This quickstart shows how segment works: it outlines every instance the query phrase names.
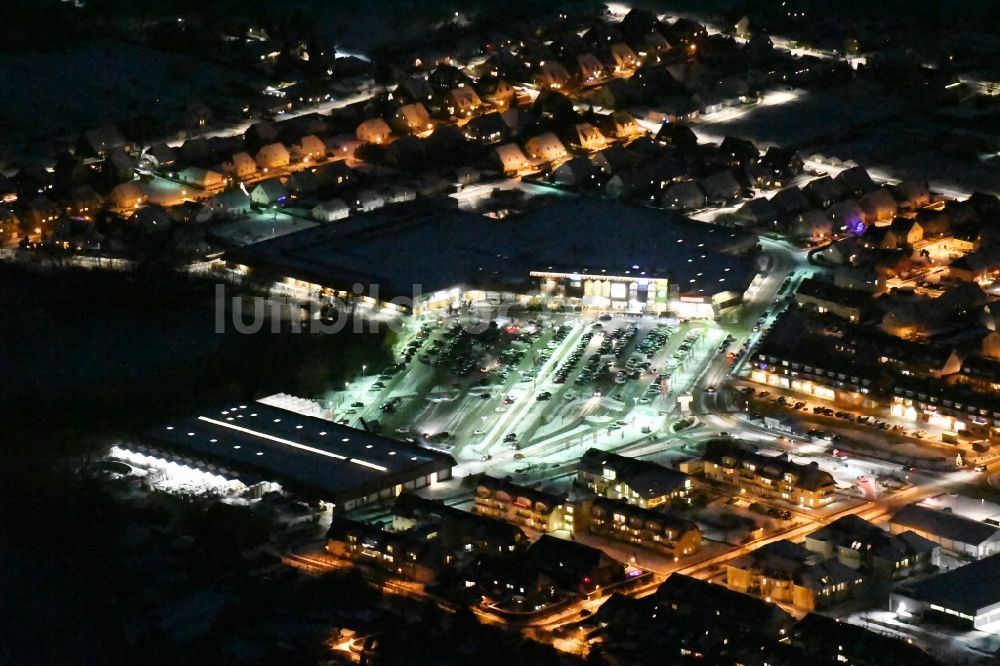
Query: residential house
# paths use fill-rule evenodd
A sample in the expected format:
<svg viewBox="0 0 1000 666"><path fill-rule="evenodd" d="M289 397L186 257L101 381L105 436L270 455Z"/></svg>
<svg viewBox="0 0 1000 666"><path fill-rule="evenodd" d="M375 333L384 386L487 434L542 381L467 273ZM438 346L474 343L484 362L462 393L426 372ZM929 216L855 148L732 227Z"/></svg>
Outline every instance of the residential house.
<svg viewBox="0 0 1000 666"><path fill-rule="evenodd" d="M829 313L837 317L853 322L861 322L863 314L871 309L872 303L871 295L863 291L858 291L837 286L831 282L827 282L816 277L810 277L803 280L795 294L795 302L801 306L812 308L817 312L822 314Z"/></svg>
<svg viewBox="0 0 1000 666"><path fill-rule="evenodd" d="M666 187L683 172L682 168L675 160L669 159L648 162L635 167L619 169L604 185L604 190L607 196L615 198L649 202L656 202L660 200Z"/></svg>
<svg viewBox="0 0 1000 666"><path fill-rule="evenodd" d="M490 104L498 110L502 111L509 107L511 103L515 101L517 93L513 86L507 81L501 78L494 76L488 75L480 78L476 83L476 85L480 98Z"/></svg>
<svg viewBox="0 0 1000 666"><path fill-rule="evenodd" d="M631 114L623 111L617 111L606 118L600 123L603 133L607 136L613 136L623 143L627 143L633 140L646 135L646 131L635 119Z"/></svg>
<svg viewBox="0 0 1000 666"><path fill-rule="evenodd" d="M664 192L663 199L663 205L668 208L684 211L697 210L707 206L707 198L696 181L691 180L669 185Z"/></svg>
<svg viewBox="0 0 1000 666"><path fill-rule="evenodd" d="M135 177L135 172L138 165L137 160L130 155L121 147L111 149L107 152L101 165L101 172L115 181L125 181L130 180Z"/></svg>
<svg viewBox="0 0 1000 666"><path fill-rule="evenodd" d="M920 208L928 205L931 201L931 196L927 183L921 183L913 181L903 181L892 187L892 192L898 202L900 207L906 209Z"/></svg>
<svg viewBox="0 0 1000 666"><path fill-rule="evenodd" d="M224 188L227 182L225 176L221 173L214 171L191 166L184 169L177 173L177 177L180 181L197 188L206 191L220 190Z"/></svg>
<svg viewBox="0 0 1000 666"><path fill-rule="evenodd" d="M280 179L276 177L261 181L254 186L250 193L250 198L253 203L258 205L265 206L283 205L287 200L290 193Z"/></svg>
<svg viewBox="0 0 1000 666"><path fill-rule="evenodd" d="M545 133L532 137L525 142L525 150L529 156L535 159L550 163L559 161L568 157L568 152L554 132L545 132Z"/></svg>
<svg viewBox="0 0 1000 666"><path fill-rule="evenodd" d="M841 190L849 196L856 198L860 197L877 188L877 186L863 167L859 166L853 166L842 171L835 177L835 181L839 184Z"/></svg>
<svg viewBox="0 0 1000 666"><path fill-rule="evenodd" d="M624 580L624 566L597 548L545 534L528 548L522 561L527 568L543 571L561 589L579 594L587 594Z"/></svg>
<svg viewBox="0 0 1000 666"><path fill-rule="evenodd" d="M627 74L632 72L639 66L640 62L639 58L632 48L623 42L612 43L609 49L609 63L615 74Z"/></svg>
<svg viewBox="0 0 1000 666"><path fill-rule="evenodd" d="M80 147L86 153L98 157L104 157L107 153L116 148L128 148L126 140L118 128L113 124L84 132L81 138Z"/></svg>
<svg viewBox="0 0 1000 666"><path fill-rule="evenodd" d="M554 89L558 90L566 87L571 81L571 77L569 73L563 65L557 61L553 60L549 60L542 63L533 76L533 80L536 86L540 88Z"/></svg>
<svg viewBox="0 0 1000 666"><path fill-rule="evenodd" d="M601 150L608 145L608 139L595 127L589 123L581 123L574 126L575 131L574 133L575 141L570 142L578 147L591 152Z"/></svg>
<svg viewBox="0 0 1000 666"><path fill-rule="evenodd" d="M976 558L981 558L1000 553L1000 527L959 515L947 510L940 510L915 503L906 506L895 513L889 521L890 534L897 535L911 531L924 538L940 545L943 549Z"/></svg>
<svg viewBox="0 0 1000 666"><path fill-rule="evenodd" d="M21 225L19 219L12 209L0 205L0 243L8 243L15 240L21 236Z"/></svg>
<svg viewBox="0 0 1000 666"><path fill-rule="evenodd" d="M314 174L322 185L326 186L341 187L350 184L354 179L354 170L349 167L345 161L334 161L322 165L314 169Z"/></svg>
<svg viewBox="0 0 1000 666"><path fill-rule="evenodd" d="M473 115L483 107L483 103L474 89L471 85L462 85L449 91L450 102L448 106L448 114L462 118L467 118Z"/></svg>
<svg viewBox="0 0 1000 666"><path fill-rule="evenodd" d="M848 232L857 235L862 234L865 230L865 212L855 200L850 198L838 202L829 207L826 212L832 223L835 232Z"/></svg>
<svg viewBox="0 0 1000 666"><path fill-rule="evenodd" d="M632 505L621 499L598 498L583 503L581 522L591 534L639 546L676 560L695 553L701 548L702 533L695 523L670 513Z"/></svg>
<svg viewBox="0 0 1000 666"><path fill-rule="evenodd" d="M1000 245L990 245L971 252L952 262L949 266L949 275L965 282L992 282L1000 273Z"/></svg>
<svg viewBox="0 0 1000 666"><path fill-rule="evenodd" d="M861 569L880 579L898 579L929 570L936 564L939 549L939 545L910 530L892 534L855 515L846 515L806 536L804 546L824 560L835 558L842 564L856 570Z"/></svg>
<svg viewBox="0 0 1000 666"><path fill-rule="evenodd" d="M317 191L322 187L322 183L311 169L302 169L291 174L285 182L285 187L289 192L297 197L310 194Z"/></svg>
<svg viewBox="0 0 1000 666"><path fill-rule="evenodd" d="M571 188L582 188L596 186L598 182L597 178L598 170L588 158L581 156L576 156L562 163L553 173L553 180L560 185Z"/></svg>
<svg viewBox="0 0 1000 666"><path fill-rule="evenodd" d="M781 215L789 218L805 212L811 208L809 200L799 187L792 186L781 190L772 196L770 200L772 204Z"/></svg>
<svg viewBox="0 0 1000 666"><path fill-rule="evenodd" d="M65 201L66 212L68 216L88 220L92 220L95 214L103 207L104 201L102 197L89 185L74 187Z"/></svg>
<svg viewBox="0 0 1000 666"><path fill-rule="evenodd" d="M642 92L635 82L630 79L611 79L601 86L594 89L587 97L588 101L592 104L609 109L621 109L630 107L642 100Z"/></svg>
<svg viewBox="0 0 1000 666"><path fill-rule="evenodd" d="M615 144L591 156L591 161L598 170L605 176L610 176L622 170L630 168L634 162L633 156L625 150L621 144Z"/></svg>
<svg viewBox="0 0 1000 666"><path fill-rule="evenodd" d="M235 189L223 192L210 198L206 202L206 206L213 216L228 217L236 217L250 213L253 203L250 197L242 187Z"/></svg>
<svg viewBox="0 0 1000 666"><path fill-rule="evenodd" d="M726 98L721 95L711 91L703 91L694 94L691 99L692 103L698 111L700 115L707 116L721 112L726 106Z"/></svg>
<svg viewBox="0 0 1000 666"><path fill-rule="evenodd" d="M302 137L291 146L291 157L298 162L314 162L321 161L326 157L327 149L325 144L320 138L313 134L302 136Z"/></svg>
<svg viewBox="0 0 1000 666"><path fill-rule="evenodd" d="M729 642L741 637L751 637L762 642L777 641L786 634L795 619L776 605L767 603L761 599L714 583L678 573L671 573L652 596L657 605L656 612L665 614L669 618L686 619L699 628L701 634L712 627L720 630L719 642Z"/></svg>
<svg viewBox="0 0 1000 666"><path fill-rule="evenodd" d="M697 137L689 126L675 122L669 122L662 124L655 137L655 142L661 146L673 148L682 154L691 154L697 149L698 143Z"/></svg>
<svg viewBox="0 0 1000 666"><path fill-rule="evenodd" d="M557 495L513 483L509 478L499 479L483 475L477 481L475 501L473 509L475 513L500 519L543 534L563 530L573 533L575 529L575 507L567 501L565 495Z"/></svg>
<svg viewBox="0 0 1000 666"><path fill-rule="evenodd" d="M435 581L452 559L435 541L405 532L389 532L376 525L369 524L335 515L326 534L324 550L332 556L351 560L418 583L429 584Z"/></svg>
<svg viewBox="0 0 1000 666"><path fill-rule="evenodd" d="M912 249L914 245L923 239L923 227L913 218L896 217L888 227L882 243L880 247L884 249L890 249L905 248Z"/></svg>
<svg viewBox="0 0 1000 666"><path fill-rule="evenodd" d="M577 55L577 63L580 80L584 85L591 84L601 80L604 76L604 65L598 57L592 53L585 53Z"/></svg>
<svg viewBox="0 0 1000 666"><path fill-rule="evenodd" d="M276 142L261 147L256 154L255 161L260 168L266 171L270 169L281 169L287 167L290 163L290 154L287 148L281 143Z"/></svg>
<svg viewBox="0 0 1000 666"><path fill-rule="evenodd" d="M350 209L341 199L333 199L320 203L311 210L311 214L314 219L325 222L331 222L347 218L350 213Z"/></svg>
<svg viewBox="0 0 1000 666"><path fill-rule="evenodd" d="M724 170L702 179L699 184L706 195L709 203L713 205L728 205L738 200L741 192L741 186L731 171Z"/></svg>
<svg viewBox="0 0 1000 666"><path fill-rule="evenodd" d="M533 167L533 163L528 159L517 144L513 143L508 143L495 148L495 154L500 164L502 171L508 175L515 175L520 173Z"/></svg>
<svg viewBox="0 0 1000 666"><path fill-rule="evenodd" d="M382 144L388 142L391 136L391 129L387 123L381 118L373 118L364 121L357 126L356 131L357 140L367 143Z"/></svg>
<svg viewBox="0 0 1000 666"><path fill-rule="evenodd" d="M825 209L843 197L844 193L838 184L830 176L822 176L811 181L802 188L803 192L815 207Z"/></svg>
<svg viewBox="0 0 1000 666"><path fill-rule="evenodd" d="M385 198L380 194L374 190L370 189L363 189L357 194L353 204L354 208L362 212L368 212L382 207L386 205Z"/></svg>
<svg viewBox="0 0 1000 666"><path fill-rule="evenodd" d="M408 133L418 135L422 135L431 131L434 125L430 116L425 106L419 101L399 107L393 117L393 124L398 132L402 134Z"/></svg>
<svg viewBox="0 0 1000 666"><path fill-rule="evenodd" d="M278 138L278 133L274 126L270 123L265 121L257 121L250 125L243 135L244 142L249 152L255 152L266 145L277 142Z"/></svg>
<svg viewBox="0 0 1000 666"><path fill-rule="evenodd" d="M619 455L592 448L587 451L579 461L577 469L577 483L598 495L611 499L620 499L643 508L649 508L675 501L687 502L691 484L690 478L682 472L653 463Z"/></svg>
<svg viewBox="0 0 1000 666"><path fill-rule="evenodd" d="M800 545L786 539L768 543L726 564L726 583L729 588L763 598L768 602L785 603L810 611L847 599L864 581L863 575L833 559L822 561L819 555Z"/></svg>
<svg viewBox="0 0 1000 666"><path fill-rule="evenodd" d="M764 456L726 440L713 440L708 443L704 456L704 471L707 479L738 488L752 495L781 500L806 508L818 508L833 502L836 488L835 481L829 473L819 469L815 462L805 465L792 462L785 455L773 457Z"/></svg>
<svg viewBox="0 0 1000 666"><path fill-rule="evenodd" d="M735 166L751 164L759 161L760 157L759 151L751 141L739 137L731 136L726 136L719 146L719 152L729 166L735 167Z"/></svg>
<svg viewBox="0 0 1000 666"><path fill-rule="evenodd" d="M898 209L896 200L888 190L884 188L880 188L869 192L862 196L857 202L865 212L865 222L870 225L875 225L881 222L888 222L894 218Z"/></svg>
<svg viewBox="0 0 1000 666"><path fill-rule="evenodd" d="M257 172L257 163L249 153L241 151L232 155L231 160L223 163L220 168L225 173L232 175L238 180L242 181L251 177Z"/></svg>
<svg viewBox="0 0 1000 666"><path fill-rule="evenodd" d="M59 207L46 196L36 196L29 201L23 211L23 219L32 230L37 234L49 234L54 227L55 222L60 218L61 214Z"/></svg>
<svg viewBox="0 0 1000 666"><path fill-rule="evenodd" d="M445 504L439 500L425 499L413 493L405 492L397 498L392 510L392 524L394 531L421 529L428 534L432 534L445 549L457 553L479 553L501 555L514 553L528 545L528 540L520 527L489 516L465 511Z"/></svg>
<svg viewBox="0 0 1000 666"><path fill-rule="evenodd" d="M488 113L475 117L462 127L462 132L468 140L484 144L493 144L508 138L511 134L510 128L506 123L500 113Z"/></svg>
<svg viewBox="0 0 1000 666"><path fill-rule="evenodd" d="M769 170L769 179L773 186L780 187L782 182L801 173L803 168L803 160L794 149L772 146L766 152L761 159L762 166Z"/></svg>
<svg viewBox="0 0 1000 666"><path fill-rule="evenodd" d="M735 212L735 216L739 219L744 226L759 228L776 229L780 215L776 207L767 198L757 198L745 203Z"/></svg>
<svg viewBox="0 0 1000 666"><path fill-rule="evenodd" d="M664 98L656 103L647 115L648 120L665 124L690 122L698 118L699 113L691 98L682 94L675 94Z"/></svg>
<svg viewBox="0 0 1000 666"><path fill-rule="evenodd" d="M134 210L138 208L147 201L147 196L143 191L138 181L131 181L117 185L108 196L108 200L113 207L120 210Z"/></svg>
<svg viewBox="0 0 1000 666"><path fill-rule="evenodd" d="M790 226L790 233L795 238L814 242L818 242L831 237L833 232L833 223L821 210L813 209L800 214L793 219Z"/></svg>
<svg viewBox="0 0 1000 666"><path fill-rule="evenodd" d="M662 33L655 29L642 36L639 46L639 56L646 58L647 64L652 59L657 61L669 51L671 47L669 43Z"/></svg>

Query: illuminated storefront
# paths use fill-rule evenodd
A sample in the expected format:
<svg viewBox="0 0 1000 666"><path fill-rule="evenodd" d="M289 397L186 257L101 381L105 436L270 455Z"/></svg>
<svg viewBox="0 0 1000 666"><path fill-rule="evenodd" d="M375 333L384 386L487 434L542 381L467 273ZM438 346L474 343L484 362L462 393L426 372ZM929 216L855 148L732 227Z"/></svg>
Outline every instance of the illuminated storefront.
<svg viewBox="0 0 1000 666"><path fill-rule="evenodd" d="M837 401L870 407L877 405L867 394L844 387L833 387L793 375L757 367L751 370L750 379L755 382L778 388L789 390L803 395L830 401Z"/></svg>
<svg viewBox="0 0 1000 666"><path fill-rule="evenodd" d="M640 313L662 313L668 311L669 299L669 285L667 279L625 275L596 275L543 271L532 271L529 275L539 281L539 288L542 295L549 298L562 298L568 304L595 310L611 310Z"/></svg>

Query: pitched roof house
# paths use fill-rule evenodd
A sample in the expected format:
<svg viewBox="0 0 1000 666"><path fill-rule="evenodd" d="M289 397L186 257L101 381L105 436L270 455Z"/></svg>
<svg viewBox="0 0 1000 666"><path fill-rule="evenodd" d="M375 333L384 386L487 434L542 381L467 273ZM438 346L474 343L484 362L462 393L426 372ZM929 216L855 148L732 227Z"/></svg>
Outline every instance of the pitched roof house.
<svg viewBox="0 0 1000 666"><path fill-rule="evenodd" d="M286 147L280 143L271 143L260 148L255 157L256 162L261 169L276 169L286 167L290 164L290 154Z"/></svg>

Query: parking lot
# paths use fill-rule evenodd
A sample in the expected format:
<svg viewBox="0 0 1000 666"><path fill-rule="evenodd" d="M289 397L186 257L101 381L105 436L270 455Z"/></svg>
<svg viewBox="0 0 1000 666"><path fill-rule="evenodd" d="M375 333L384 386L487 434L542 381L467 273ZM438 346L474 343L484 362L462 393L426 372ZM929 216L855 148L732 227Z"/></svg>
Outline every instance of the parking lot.
<svg viewBox="0 0 1000 666"><path fill-rule="evenodd" d="M378 373L367 373L330 398L335 419L354 425L373 428L389 436L412 440L452 453L458 461L478 468L500 466L504 472L524 470L534 461L562 454L578 456L589 446L604 446L655 435L675 405L677 396L687 391L706 363L716 355L725 353L727 336L711 322L684 322L660 318L564 315L534 318L527 315L518 319L482 320L458 317L413 321L396 346L396 362Z"/></svg>

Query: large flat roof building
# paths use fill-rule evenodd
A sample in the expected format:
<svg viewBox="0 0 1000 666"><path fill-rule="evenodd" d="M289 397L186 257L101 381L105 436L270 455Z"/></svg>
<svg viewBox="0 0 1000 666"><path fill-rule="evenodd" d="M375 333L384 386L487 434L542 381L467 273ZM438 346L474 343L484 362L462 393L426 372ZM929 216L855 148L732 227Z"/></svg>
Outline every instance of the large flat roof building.
<svg viewBox="0 0 1000 666"><path fill-rule="evenodd" d="M421 488L449 478L455 462L449 455L339 424L257 402L250 402L210 410L164 424L148 432L141 443L133 447L141 453L251 484L261 481L275 481L288 489L331 502L335 511L345 511L379 500L389 500L408 490Z"/></svg>
<svg viewBox="0 0 1000 666"><path fill-rule="evenodd" d="M997 526L955 514L949 510L940 510L919 504L910 504L896 512L889 521L890 533L895 534L911 531L929 540L939 544L945 549L979 558L1000 552L1000 530Z"/></svg>
<svg viewBox="0 0 1000 666"><path fill-rule="evenodd" d="M670 213L597 200L567 197L502 221L426 201L412 202L355 216L336 225L323 225L228 252L226 259L232 266L259 269L310 289L358 294L379 303L413 297L415 284L420 290L415 303L400 302L403 310L416 310L480 298L489 293L525 295L536 291L577 305L662 312L695 303L704 305L702 316L738 305L758 274L754 261L741 255L757 247L757 237L751 233L692 221Z"/></svg>
<svg viewBox="0 0 1000 666"><path fill-rule="evenodd" d="M901 584L892 592L890 600L891 610L905 616L921 616L927 620L973 628L990 633L1000 633L1000 555L994 555L917 582Z"/></svg>

